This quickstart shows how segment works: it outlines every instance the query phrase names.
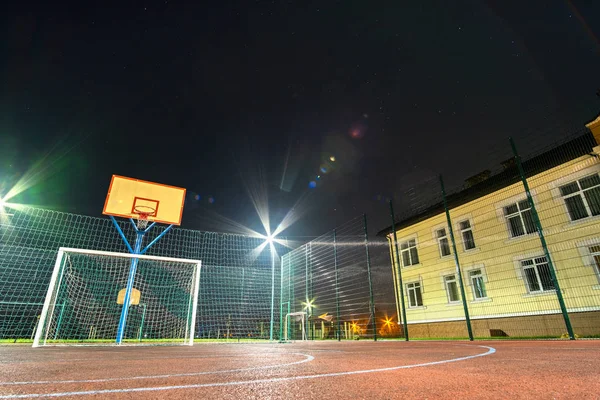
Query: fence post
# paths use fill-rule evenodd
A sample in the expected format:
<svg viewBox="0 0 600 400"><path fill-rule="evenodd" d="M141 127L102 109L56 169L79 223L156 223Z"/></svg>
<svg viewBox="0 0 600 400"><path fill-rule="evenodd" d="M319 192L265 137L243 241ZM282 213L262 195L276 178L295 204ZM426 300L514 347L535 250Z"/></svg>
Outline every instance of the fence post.
<svg viewBox="0 0 600 400"><path fill-rule="evenodd" d="M274 245L270 242L271 264L271 308L270 313L271 313L269 341L273 341L274 321L274 307L275 285L275 250ZM242 284L242 291L243 289L243 282ZM244 271L242 268L242 273Z"/></svg>
<svg viewBox="0 0 600 400"><path fill-rule="evenodd" d="M372 323L374 333L374 341L377 341L377 328L375 312L375 308L372 283L371 268L371 264L370 259L368 238L367 225L367 218L366 214L363 214L363 220L364 236L366 255L367 267L368 281L370 297L370 311Z"/></svg>
<svg viewBox="0 0 600 400"><path fill-rule="evenodd" d="M305 327L307 341L310 336L310 318L312 311L312 300L310 296L309 298L309 274L312 274L310 268L311 250L310 241L305 248L305 297L306 303L307 317L305 321Z"/></svg>
<svg viewBox="0 0 600 400"><path fill-rule="evenodd" d="M391 266L396 270L396 276L398 277L399 295L401 303L402 317L405 340L409 342L409 336L407 324L406 310L405 305L404 297L403 284L400 265L400 258L397 240L395 225L395 216L393 206L393 200L390 199L389 203L392 222L392 230L396 256L396 264Z"/></svg>
<svg viewBox="0 0 600 400"><path fill-rule="evenodd" d="M280 325L279 341L282 342L283 340L283 331L284 333L283 326L284 322L283 321L284 316L283 315L283 307L284 301L283 303L284 293L284 267L283 256L281 256L280 259L280 310L279 327ZM289 302L289 297L288 300Z"/></svg>
<svg viewBox="0 0 600 400"><path fill-rule="evenodd" d="M294 298L295 294L295 287L293 287L294 282L292 280L292 271L293 267L291 252L288 261L288 314L292 312L292 307L296 308L292 302ZM286 317L286 333L287 331L286 339L289 338L291 330L291 321ZM287 238L286 239L286 244L289 244Z"/></svg>
<svg viewBox="0 0 600 400"><path fill-rule="evenodd" d="M468 332L469 340L472 341L474 340L470 318L467 303L466 295L464 287L460 265L457 251L456 246L450 214L447 203L446 193L445 190L442 175L440 175L439 178L443 200L450 238L451 238L452 249L454 256L456 266L457 276L459 283L466 322Z"/></svg>
<svg viewBox="0 0 600 400"><path fill-rule="evenodd" d="M540 220L532 198L521 160L514 141L511 136L509 139L513 153L526 194L528 202L531 208L532 217L549 267L551 278L553 282L561 310L565 323L570 340L575 340L574 334L568 313L560 287L552 260L547 245Z"/></svg>
<svg viewBox="0 0 600 400"><path fill-rule="evenodd" d="M335 286L336 306L336 314L337 328L336 333L338 341L341 341L341 328L340 313L339 294L339 290L337 260L337 249L336 228L333 231L333 238L334 260Z"/></svg>

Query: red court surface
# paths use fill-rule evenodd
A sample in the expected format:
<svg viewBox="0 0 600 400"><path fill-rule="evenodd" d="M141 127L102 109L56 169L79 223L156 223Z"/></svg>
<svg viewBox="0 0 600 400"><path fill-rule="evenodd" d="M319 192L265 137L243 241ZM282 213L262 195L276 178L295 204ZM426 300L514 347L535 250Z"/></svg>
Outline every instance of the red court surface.
<svg viewBox="0 0 600 400"><path fill-rule="evenodd" d="M235 399L432 399L440 398L506 399L596 399L600 398L600 340L564 341L394 342L329 342L319 341L282 344L199 344L191 347L50 347L33 349L25 346L0 346L0 399L15 398L36 398L185 399L190 398Z"/></svg>

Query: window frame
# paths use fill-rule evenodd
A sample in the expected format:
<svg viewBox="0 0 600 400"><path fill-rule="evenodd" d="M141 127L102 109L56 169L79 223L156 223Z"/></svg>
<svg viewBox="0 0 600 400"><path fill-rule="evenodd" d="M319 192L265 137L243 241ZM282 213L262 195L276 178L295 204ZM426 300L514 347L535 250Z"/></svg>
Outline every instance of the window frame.
<svg viewBox="0 0 600 400"><path fill-rule="evenodd" d="M462 219L457 222L457 226L460 233L463 247L464 252L472 251L477 249L477 246L474 237L474 232L472 220L469 218L465 218L463 219ZM465 235L463 234L468 231L469 231L471 235L471 240L474 246L470 248L466 248L466 241L464 236ZM469 223L469 227L464 229L463 229L461 224L465 222Z"/></svg>
<svg viewBox="0 0 600 400"><path fill-rule="evenodd" d="M437 241L440 258L443 258L448 257L452 255L452 252L450 246L448 228L444 226L445 227L440 227L436 229L435 230L435 236ZM445 241L445 245L447 249L448 254L444 254L442 250L442 241ZM443 236L440 236L440 232L444 231L442 232L444 232Z"/></svg>
<svg viewBox="0 0 600 400"><path fill-rule="evenodd" d="M534 257L523 258L519 261L525 286L527 293L532 294L552 293L556 291L556 287L554 286L554 282L552 282L553 288L551 289L544 289L542 280L540 272L538 267L541 265L546 265L549 269L548 273L550 274L550 268L551 268L550 264L548 260L545 256L538 256ZM538 290L531 290L528 276L525 270L528 269L533 269L535 273L536 281L539 288ZM539 262L536 260L541 260L542 258L546 262ZM528 262L532 262L532 264L525 265L523 264ZM553 277L550 275L550 280Z"/></svg>
<svg viewBox="0 0 600 400"><path fill-rule="evenodd" d="M417 236L409 237L398 241L399 246L400 250L400 261L403 268L414 266L420 264L420 260L418 252L418 245ZM411 262L408 266L405 262L404 255L405 252L407 252ZM416 256L416 262L413 262L413 256L411 252L413 248ZM402 246L407 243L407 248L403 250ZM410 245L410 242L414 242L413 246Z"/></svg>
<svg viewBox="0 0 600 400"><path fill-rule="evenodd" d="M575 222L579 221L588 220L595 217L600 217L600 213L595 215L593 214L587 198L585 195L585 192L595 188L600 188L600 183L594 186L587 188L583 189L580 181L594 176L600 178L600 173L596 172L584 175L565 183L563 183L557 186L559 194L566 208L568 217L570 222ZM578 196L582 202L587 215L581 218L573 219L568 205L566 199L572 198ZM562 189L572 184L576 184L578 189L576 192L570 193L566 195L562 195Z"/></svg>
<svg viewBox="0 0 600 400"><path fill-rule="evenodd" d="M596 263L594 256L596 252L591 251L592 247L600 246L600 237L589 237L584 240L576 242L576 246L578 250L580 256L583 263L583 268L589 268L593 271L586 273L589 274L594 274L597 283L591 285L593 290L600 290L600 267Z"/></svg>
<svg viewBox="0 0 600 400"><path fill-rule="evenodd" d="M486 285L486 276L483 267L476 267L464 272L468 274L469 279L469 283L471 287L472 297L473 295L473 301L479 301L489 299L488 292ZM478 274L474 277L481 279L481 283L483 288L483 292L484 296L479 298L476 294L477 293L473 275L476 271Z"/></svg>
<svg viewBox="0 0 600 400"><path fill-rule="evenodd" d="M537 233L537 229L533 221L533 213L531 219L532 218L533 229L532 233L527 231L527 226L523 217L523 212L528 211L533 212L533 209L529 203L529 200L525 197L523 200L522 196L520 200L513 201L505 203L501 208L502 212L509 234L509 238L513 239L525 237ZM518 216L521 223L521 227L523 230L523 234L517 235L514 234L510 220L513 216ZM513 206L513 205L517 207L517 212L509 214L507 214L507 208ZM520 206L522 202L528 202L528 208L522 210Z"/></svg>
<svg viewBox="0 0 600 400"><path fill-rule="evenodd" d="M443 276L444 287L447 295L448 304L455 304L461 302L460 290L459 286L458 277L456 273L448 274ZM454 284L456 289L456 293L457 299L452 301L451 296L451 292L449 288L449 284ZM451 277L451 279L447 279Z"/></svg>
<svg viewBox="0 0 600 400"><path fill-rule="evenodd" d="M592 267L594 270L596 277L599 281L600 283L600 244L593 244L587 246L587 250L590 257L592 261ZM598 248L598 250L596 251L592 251L593 246Z"/></svg>
<svg viewBox="0 0 600 400"><path fill-rule="evenodd" d="M423 295L422 284L420 281L414 281L405 283L406 287L406 294L408 302L408 308L411 309L421 308L424 307ZM415 292L415 300L417 304L413 305L412 302L411 292ZM420 295L421 304L418 304L418 299L416 295L416 291L417 289Z"/></svg>

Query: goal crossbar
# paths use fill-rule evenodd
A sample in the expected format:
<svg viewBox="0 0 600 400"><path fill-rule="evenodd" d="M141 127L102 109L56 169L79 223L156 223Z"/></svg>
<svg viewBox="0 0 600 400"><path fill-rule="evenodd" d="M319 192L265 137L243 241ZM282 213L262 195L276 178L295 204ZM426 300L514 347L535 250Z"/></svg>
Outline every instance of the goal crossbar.
<svg viewBox="0 0 600 400"><path fill-rule="evenodd" d="M157 256L153 256L142 254L122 253L116 252L112 252L96 250L90 250L73 248L61 247L58 252L62 251L64 253L76 253L90 255L99 255L116 257L129 258L134 258L150 260L158 260L170 262L176 262L194 264L201 264L200 260L185 259L179 258Z"/></svg>

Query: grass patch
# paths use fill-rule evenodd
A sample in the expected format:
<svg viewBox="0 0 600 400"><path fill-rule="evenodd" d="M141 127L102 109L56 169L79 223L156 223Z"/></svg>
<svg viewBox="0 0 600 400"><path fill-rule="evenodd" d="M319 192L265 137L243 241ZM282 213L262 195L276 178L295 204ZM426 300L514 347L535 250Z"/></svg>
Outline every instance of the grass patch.
<svg viewBox="0 0 600 400"><path fill-rule="evenodd" d="M34 340L30 339L18 338L16 339L0 339L0 344L19 344L23 343L27 344L32 344Z"/></svg>

